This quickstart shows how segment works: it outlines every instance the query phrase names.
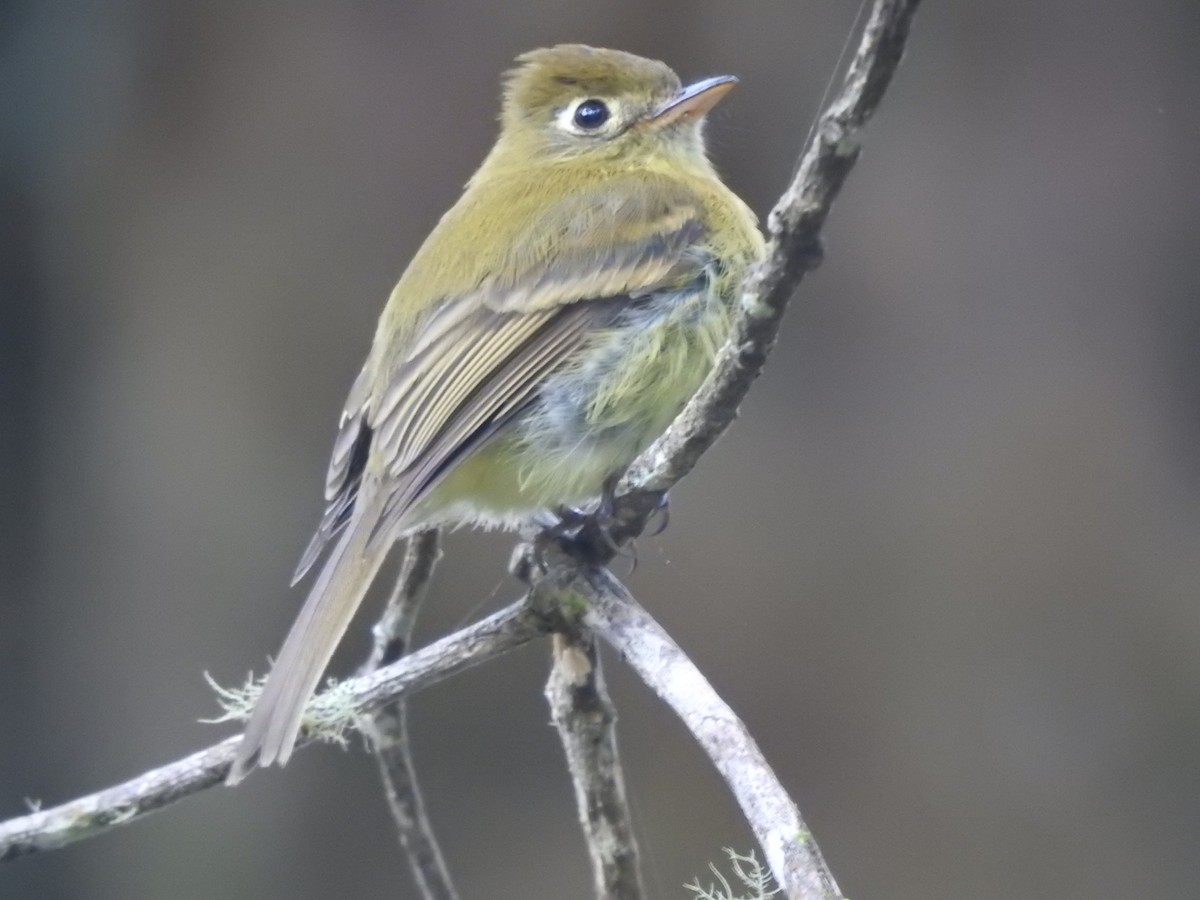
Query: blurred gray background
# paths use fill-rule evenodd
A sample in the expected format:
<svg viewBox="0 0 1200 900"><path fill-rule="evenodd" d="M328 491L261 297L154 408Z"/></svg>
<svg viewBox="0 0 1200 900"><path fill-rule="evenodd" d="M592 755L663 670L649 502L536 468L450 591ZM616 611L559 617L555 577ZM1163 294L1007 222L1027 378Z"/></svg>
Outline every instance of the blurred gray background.
<svg viewBox="0 0 1200 900"><path fill-rule="evenodd" d="M778 350L733 431L674 494L670 530L645 542L631 585L742 715L804 812L847 894L853 898L1200 897L1200 261L1200 7L1193 0L1118 2L929 2L918 17L910 52L828 228L828 259L795 300ZM618 47L668 60L685 78L732 71L743 83L712 118L712 150L729 183L763 214L783 187L858 7L852 0L802 2L214 3L4 3L0 26L0 816L103 787L215 741L233 730L196 722L216 709L202 672L235 683L276 649L303 595L285 584L321 508L320 487L339 408L393 280L494 138L498 75L519 51L570 39ZM413 898L368 755L306 750L289 766L198 797L96 840L0 868L2 898ZM547 648L540 644L418 696L412 714L423 784L464 898L585 898L590 884L567 778L541 696ZM753 841L723 786L671 715L613 660L608 661L652 896L671 899L726 846L748 851ZM421 634L434 637L516 596L503 571L511 539L467 533L453 536ZM367 616L338 659L346 672L364 655Z"/></svg>

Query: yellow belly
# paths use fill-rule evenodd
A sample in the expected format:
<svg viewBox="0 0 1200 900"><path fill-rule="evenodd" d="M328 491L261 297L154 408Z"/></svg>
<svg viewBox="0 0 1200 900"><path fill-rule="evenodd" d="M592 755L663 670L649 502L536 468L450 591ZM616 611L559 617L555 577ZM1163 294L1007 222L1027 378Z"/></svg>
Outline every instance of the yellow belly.
<svg viewBox="0 0 1200 900"><path fill-rule="evenodd" d="M595 335L570 363L549 377L532 406L483 446L456 465L413 511L412 522L514 527L538 511L582 503L599 496L604 479L625 469L670 423L705 378L728 331L725 305L704 290L641 304L613 328Z"/></svg>

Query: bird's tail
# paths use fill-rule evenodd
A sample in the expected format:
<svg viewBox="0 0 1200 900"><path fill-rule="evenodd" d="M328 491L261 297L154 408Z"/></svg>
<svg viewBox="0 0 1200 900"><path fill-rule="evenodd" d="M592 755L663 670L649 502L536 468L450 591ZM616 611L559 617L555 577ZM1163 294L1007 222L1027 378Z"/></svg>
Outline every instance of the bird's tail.
<svg viewBox="0 0 1200 900"><path fill-rule="evenodd" d="M371 541L373 516L363 516L360 511L349 524L327 559L278 655L248 722L225 783L235 785L256 765L284 764L292 752L306 707L336 647L344 634L388 551L390 541Z"/></svg>

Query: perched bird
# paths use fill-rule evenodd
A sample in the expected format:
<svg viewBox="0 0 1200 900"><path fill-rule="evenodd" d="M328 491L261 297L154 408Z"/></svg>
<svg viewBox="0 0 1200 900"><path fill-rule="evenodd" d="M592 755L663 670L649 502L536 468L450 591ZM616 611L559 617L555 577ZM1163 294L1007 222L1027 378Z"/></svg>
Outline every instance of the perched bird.
<svg viewBox="0 0 1200 900"><path fill-rule="evenodd" d="M254 707L227 781L236 784L254 765L285 764L293 748L307 702L393 542L422 527L465 525L516 528L543 511L590 501L667 427L704 379L727 336L740 283L764 250L754 215L721 181L706 155L702 119L737 81L726 75L684 86L667 65L620 51L563 45L525 53L505 79L500 134L481 166L417 252L386 303L365 365L350 389L325 482L328 508L296 572L297 581L336 538Z"/></svg>

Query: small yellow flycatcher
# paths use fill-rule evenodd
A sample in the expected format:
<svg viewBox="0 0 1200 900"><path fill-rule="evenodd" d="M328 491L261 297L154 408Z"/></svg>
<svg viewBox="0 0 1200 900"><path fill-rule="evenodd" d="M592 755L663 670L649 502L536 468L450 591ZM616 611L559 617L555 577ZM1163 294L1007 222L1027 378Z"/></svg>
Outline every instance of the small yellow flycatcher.
<svg viewBox="0 0 1200 900"><path fill-rule="evenodd" d="M727 336L740 284L764 250L753 212L721 182L705 153L702 118L736 83L732 76L713 77L685 86L665 64L618 51L565 44L524 54L506 78L499 139L459 199L424 242L393 291L379 321L371 351L344 407L326 482L327 511L296 573L304 575L329 541L340 534L284 643L246 728L227 781L235 784L254 766L288 761L305 706L392 543L421 527L464 524L513 528L542 511L593 500L672 420L706 376Z"/></svg>

